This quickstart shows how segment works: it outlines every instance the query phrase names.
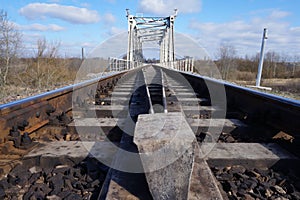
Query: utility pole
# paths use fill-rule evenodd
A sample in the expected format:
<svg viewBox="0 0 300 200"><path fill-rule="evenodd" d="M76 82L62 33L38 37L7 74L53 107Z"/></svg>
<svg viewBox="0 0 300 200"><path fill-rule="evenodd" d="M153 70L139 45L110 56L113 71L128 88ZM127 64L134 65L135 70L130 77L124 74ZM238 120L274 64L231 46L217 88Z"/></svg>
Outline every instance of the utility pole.
<svg viewBox="0 0 300 200"><path fill-rule="evenodd" d="M264 59L264 53L265 43L268 37L267 36L267 28L264 28L263 32L262 43L261 47L260 58L258 68L258 72L256 82L256 87L260 87L261 79L262 72Z"/></svg>
<svg viewBox="0 0 300 200"><path fill-rule="evenodd" d="M264 87L260 86L262 73L264 59L264 55L265 43L268 38L267 35L267 28L264 28L263 33L261 48L260 54L260 58L258 67L258 71L256 79L256 85L254 86L250 86L249 84L249 87L256 88L264 90L272 90L272 88L268 87Z"/></svg>
<svg viewBox="0 0 300 200"><path fill-rule="evenodd" d="M84 60L84 48L82 46L81 52L82 56L82 60Z"/></svg>

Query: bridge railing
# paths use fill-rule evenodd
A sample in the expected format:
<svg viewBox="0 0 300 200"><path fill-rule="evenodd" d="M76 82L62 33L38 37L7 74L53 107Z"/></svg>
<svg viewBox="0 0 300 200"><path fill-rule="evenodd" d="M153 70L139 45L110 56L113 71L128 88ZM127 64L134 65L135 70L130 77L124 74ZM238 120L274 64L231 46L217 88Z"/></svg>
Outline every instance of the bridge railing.
<svg viewBox="0 0 300 200"><path fill-rule="evenodd" d="M109 67L108 67L110 72L115 71L121 71L133 69L139 67L143 65L143 63L138 61L131 61L124 59L123 59L111 57L107 60L109 60ZM190 57L182 59L181 59L174 61L159 63L159 65L163 67L177 70L182 71L189 72L193 72L194 70L194 59Z"/></svg>
<svg viewBox="0 0 300 200"><path fill-rule="evenodd" d="M192 72L194 71L194 58L189 57L187 58L181 59L174 61L160 63L161 66L168 68L179 70L179 71Z"/></svg>
<svg viewBox="0 0 300 200"><path fill-rule="evenodd" d="M109 71L122 71L131 69L142 66L143 63L141 62L135 61L131 61L124 59L117 58L111 57L108 58L109 62Z"/></svg>

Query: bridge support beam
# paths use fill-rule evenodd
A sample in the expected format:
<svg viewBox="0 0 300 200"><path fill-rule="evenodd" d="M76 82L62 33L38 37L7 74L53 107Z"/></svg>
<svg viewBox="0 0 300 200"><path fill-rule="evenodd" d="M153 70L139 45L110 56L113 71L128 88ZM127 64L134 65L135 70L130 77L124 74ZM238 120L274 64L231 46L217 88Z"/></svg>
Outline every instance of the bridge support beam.
<svg viewBox="0 0 300 200"><path fill-rule="evenodd" d="M160 63L165 63L168 68L174 68L175 55L174 38L174 25L175 19L177 15L177 9L175 9L175 13L168 17L152 17L134 16L130 14L127 8L128 30L128 35L127 64L127 70L137 66L131 66L131 62L143 62L143 57L142 44L146 42L158 42L160 50L159 54L160 56Z"/></svg>
<svg viewBox="0 0 300 200"><path fill-rule="evenodd" d="M159 43L160 47L160 63L164 63L167 64L167 67L172 68L174 68L175 55L174 36L174 24L177 13L177 10L175 10L175 15L169 16L167 19L167 26L164 32L161 42Z"/></svg>

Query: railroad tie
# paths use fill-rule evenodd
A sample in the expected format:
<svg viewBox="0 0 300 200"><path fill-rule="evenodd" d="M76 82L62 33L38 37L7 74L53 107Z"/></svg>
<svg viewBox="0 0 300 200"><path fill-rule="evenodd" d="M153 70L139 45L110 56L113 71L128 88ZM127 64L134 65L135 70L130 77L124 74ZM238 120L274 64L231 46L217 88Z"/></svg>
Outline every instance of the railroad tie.
<svg viewBox="0 0 300 200"><path fill-rule="evenodd" d="M173 113L159 113L151 115L140 115L135 129L134 142L137 146L139 151L149 189L154 199L205 199L214 197L218 199L223 199L210 169L205 160L200 158L201 153L194 134L182 113L171 112Z"/></svg>

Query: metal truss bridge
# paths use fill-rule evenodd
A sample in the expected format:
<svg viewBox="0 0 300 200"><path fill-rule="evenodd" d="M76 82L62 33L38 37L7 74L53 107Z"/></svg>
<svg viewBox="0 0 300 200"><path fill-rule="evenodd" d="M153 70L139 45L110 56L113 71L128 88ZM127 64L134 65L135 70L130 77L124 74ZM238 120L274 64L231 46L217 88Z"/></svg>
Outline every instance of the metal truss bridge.
<svg viewBox="0 0 300 200"><path fill-rule="evenodd" d="M144 62L143 49L143 45L150 42L158 45L160 51L159 54L159 65L167 68L176 69L182 71L193 71L194 61L193 57L186 57L183 59L176 59L175 54L175 46L174 25L177 14L177 9L174 10L174 14L166 17L151 17L137 16L131 15L128 9L126 9L127 15L126 15L128 22L128 45L126 59L110 58L109 63L110 71L119 71L132 69L141 66Z"/></svg>

